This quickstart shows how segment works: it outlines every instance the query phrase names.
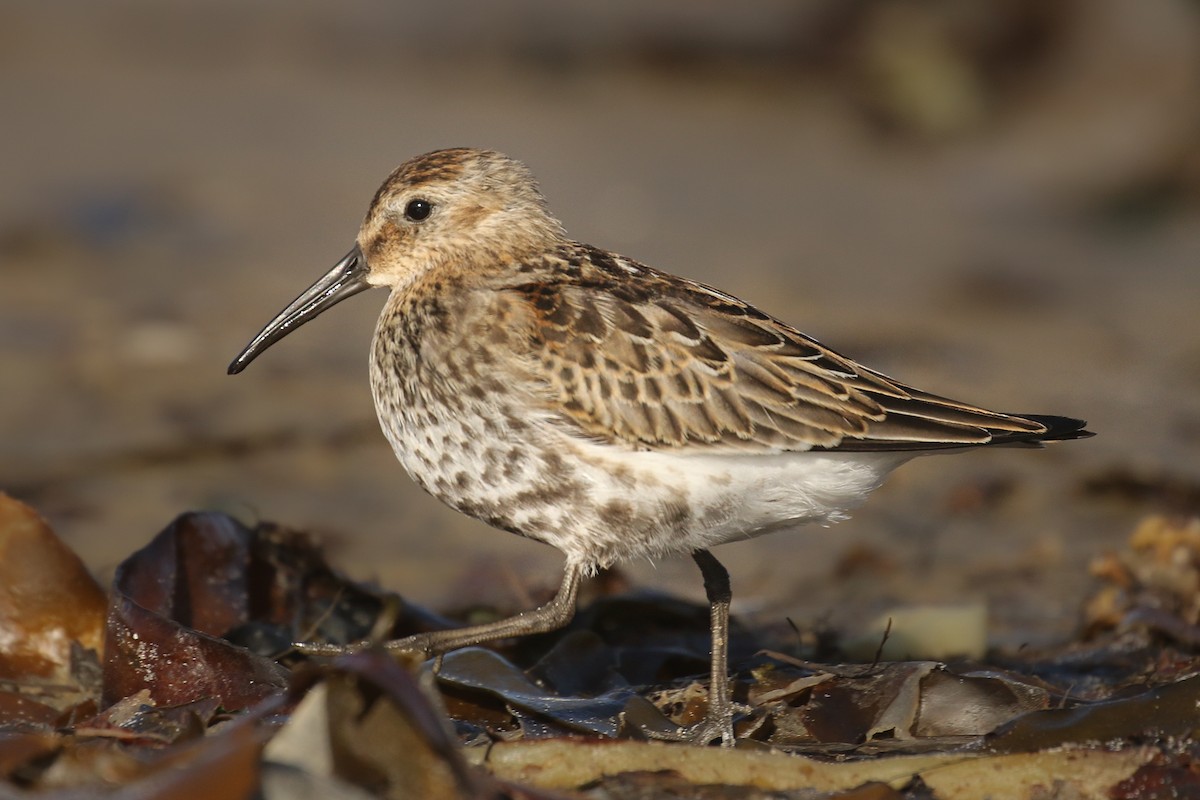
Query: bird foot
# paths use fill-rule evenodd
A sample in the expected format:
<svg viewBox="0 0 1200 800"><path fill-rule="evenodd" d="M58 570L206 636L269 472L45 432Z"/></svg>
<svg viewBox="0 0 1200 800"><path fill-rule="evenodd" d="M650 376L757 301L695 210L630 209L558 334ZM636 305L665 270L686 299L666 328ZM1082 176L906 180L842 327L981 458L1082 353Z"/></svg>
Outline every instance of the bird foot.
<svg viewBox="0 0 1200 800"><path fill-rule="evenodd" d="M311 656L333 657L361 652L374 648L381 648L390 653L409 653L423 657L427 657L431 654L425 646L418 642L410 642L405 639L378 642L362 641L343 645L327 643L305 642L293 642L292 647L300 653Z"/></svg>
<svg viewBox="0 0 1200 800"><path fill-rule="evenodd" d="M305 655L313 656L334 657L363 651L369 646L365 643L359 643L340 645L328 643L306 642L293 642L292 646L294 650Z"/></svg>
<svg viewBox="0 0 1200 800"><path fill-rule="evenodd" d="M691 725L682 726L673 732L653 731L645 731L648 737L656 740L688 743L700 746L707 746L720 739L721 747L733 748L737 740L732 726L735 714L750 710L729 702L724 707L710 708L704 719Z"/></svg>

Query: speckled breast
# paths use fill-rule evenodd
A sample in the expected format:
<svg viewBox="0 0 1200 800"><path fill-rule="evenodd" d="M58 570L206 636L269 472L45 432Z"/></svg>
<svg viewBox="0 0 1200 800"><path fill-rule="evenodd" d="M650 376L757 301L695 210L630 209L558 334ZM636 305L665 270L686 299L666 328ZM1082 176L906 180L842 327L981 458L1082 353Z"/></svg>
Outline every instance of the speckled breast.
<svg viewBox="0 0 1200 800"><path fill-rule="evenodd" d="M432 299L418 300L392 296L375 331L370 366L370 381L381 426L400 462L419 486L455 509L494 526L547 542L555 537L547 532L564 527L564 505L576 491L582 500L582 488L573 484L559 454L546 447L539 420L515 367L503 362L503 350L485 321L475 320Z"/></svg>

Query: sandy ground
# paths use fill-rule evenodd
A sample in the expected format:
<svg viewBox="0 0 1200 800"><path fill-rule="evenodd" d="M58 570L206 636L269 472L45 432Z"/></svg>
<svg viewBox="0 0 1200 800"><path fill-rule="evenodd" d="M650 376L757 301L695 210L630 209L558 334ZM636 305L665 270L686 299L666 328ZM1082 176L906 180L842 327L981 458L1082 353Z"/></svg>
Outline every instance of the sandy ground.
<svg viewBox="0 0 1200 800"><path fill-rule="evenodd" d="M717 3L605 4L516 3L510 6L271 3L7 3L0 12L0 487L36 505L102 576L182 510L213 507L311 529L325 536L344 569L433 604L477 598L515 605L559 579L556 553L458 516L414 488L377 432L366 382L366 347L383 294L357 297L285 341L235 379L224 367L261 325L348 249L375 185L400 160L435 147L467 144L501 149L528 162L573 236L732 291L835 347L909 383L999 409L1086 416L1099 437L1046 449L924 459L903 469L848 523L724 546L718 553L733 572L737 611L764 619L850 625L890 603L989 601L997 644L1043 641L1071 631L1092 556L1119 545L1139 517L1164 505L1083 492L1087 480L1117 469L1192 485L1200 478L1200 191L1200 23L1185 0L1082 3L1069 20L1035 20L1053 35L1006 61L958 46L951 19L904 2L860 4L861 16L839 22L828 3L768 3L746 18ZM636 584L701 596L689 559L627 566Z"/></svg>

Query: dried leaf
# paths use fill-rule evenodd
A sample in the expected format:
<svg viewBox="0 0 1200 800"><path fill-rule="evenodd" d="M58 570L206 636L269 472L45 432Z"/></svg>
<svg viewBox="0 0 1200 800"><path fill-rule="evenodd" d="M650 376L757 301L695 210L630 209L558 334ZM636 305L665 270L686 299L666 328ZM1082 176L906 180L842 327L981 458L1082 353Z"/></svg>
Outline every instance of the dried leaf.
<svg viewBox="0 0 1200 800"><path fill-rule="evenodd" d="M62 682L70 681L71 647L72 640L98 652L103 644L105 595L77 555L66 546L31 508L0 492L0 677L22 680L37 677Z"/></svg>
<svg viewBox="0 0 1200 800"><path fill-rule="evenodd" d="M58 750L62 742L61 737L47 732L28 732L0 731L0 777L8 780L21 768L33 761L43 759Z"/></svg>
<svg viewBox="0 0 1200 800"><path fill-rule="evenodd" d="M241 709L285 688L286 672L272 661L216 637L249 619L251 600L251 550L256 535L225 515L191 514L181 516L148 545L121 564L116 571L108 617L108 634L104 678L104 700L109 704L147 689L158 705L179 705L204 698L216 698L225 709Z"/></svg>
<svg viewBox="0 0 1200 800"><path fill-rule="evenodd" d="M99 736L115 738L129 742L169 744L202 737L216 714L220 702L213 696L182 705L161 707L156 706L149 690L144 689L136 694L122 699L91 719L76 724L74 733L78 736Z"/></svg>
<svg viewBox="0 0 1200 800"><path fill-rule="evenodd" d="M1052 709L1034 712L1017 718L988 738L990 749L999 752L1027 752L1074 743L1107 742L1151 735L1182 737L1193 737L1200 727L1196 711L1200 706L1200 674L1143 692L1135 696L1066 709Z"/></svg>
<svg viewBox="0 0 1200 800"><path fill-rule="evenodd" d="M326 714L331 761L335 776L382 796L399 800L431 798L483 798L489 796L489 781L466 766L442 715L435 710L411 675L384 653L366 652L338 659L323 685L327 687Z"/></svg>

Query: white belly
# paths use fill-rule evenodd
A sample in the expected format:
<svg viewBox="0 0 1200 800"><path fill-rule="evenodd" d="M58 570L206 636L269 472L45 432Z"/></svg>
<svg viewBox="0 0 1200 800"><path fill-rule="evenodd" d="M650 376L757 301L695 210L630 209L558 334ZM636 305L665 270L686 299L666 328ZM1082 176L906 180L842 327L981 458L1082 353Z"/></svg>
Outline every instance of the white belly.
<svg viewBox="0 0 1200 800"><path fill-rule="evenodd" d="M844 454L800 452L759 455L684 454L621 451L589 442L577 442L592 488L590 505L599 511L588 522L588 553L578 554L583 560L606 564L619 559L692 551L807 523L829 524L845 518L848 511L860 505L893 469L911 458L911 453ZM628 504L632 524L619 525L624 515L611 512ZM568 542L553 543L570 553Z"/></svg>

